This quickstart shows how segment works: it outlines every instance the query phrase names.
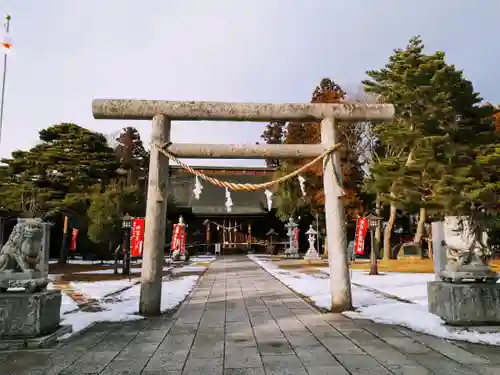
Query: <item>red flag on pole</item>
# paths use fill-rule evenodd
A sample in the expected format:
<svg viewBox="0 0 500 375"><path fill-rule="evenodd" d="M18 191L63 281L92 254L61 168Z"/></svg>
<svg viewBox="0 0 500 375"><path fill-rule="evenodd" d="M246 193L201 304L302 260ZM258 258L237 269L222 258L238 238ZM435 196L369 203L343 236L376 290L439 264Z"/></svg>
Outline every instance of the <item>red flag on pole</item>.
<svg viewBox="0 0 500 375"><path fill-rule="evenodd" d="M355 242L354 253L357 255L364 255L365 238L367 233L368 227L368 221L366 218L358 217L357 221L356 232L356 237Z"/></svg>
<svg viewBox="0 0 500 375"><path fill-rule="evenodd" d="M76 252L77 248L77 244L78 234L79 230L75 228L72 230L71 245L71 250L72 252Z"/></svg>
<svg viewBox="0 0 500 375"><path fill-rule="evenodd" d="M140 257L142 254L144 239L144 230L145 218L134 218L132 219L131 242L131 257Z"/></svg>

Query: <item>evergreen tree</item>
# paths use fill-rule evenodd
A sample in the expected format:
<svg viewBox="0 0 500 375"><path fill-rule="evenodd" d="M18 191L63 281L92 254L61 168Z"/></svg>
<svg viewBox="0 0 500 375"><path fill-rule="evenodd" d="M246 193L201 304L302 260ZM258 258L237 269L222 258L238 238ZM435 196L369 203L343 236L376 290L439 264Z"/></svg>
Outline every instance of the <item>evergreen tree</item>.
<svg viewBox="0 0 500 375"><path fill-rule="evenodd" d="M395 104L396 114L394 121L376 126L375 131L381 142L380 152L372 165L370 178L367 182L380 197L391 205L391 213L384 237L384 254L389 255L391 233L397 207L412 211L420 209L420 216L415 241L420 241L428 208L442 213L465 212L465 207L471 204L471 199L464 199L464 191L484 185L479 178L485 169L479 166L480 162L477 155L487 149L486 143L492 141L492 112L479 104L481 98L473 91L472 84L463 77L463 73L445 62L445 54L439 51L427 56L423 52L424 45L417 36L411 39L405 50L396 49L386 65L382 70L366 72L371 79L363 82L368 92L379 94L385 101Z"/></svg>
<svg viewBox="0 0 500 375"><path fill-rule="evenodd" d="M84 214L87 208L87 194L94 185L105 186L116 174L116 170L118 166L115 154L107 145L105 137L74 124L64 123L50 127L39 132L40 143L28 151L13 151L11 158L4 159L0 174L2 188L1 197L12 196L4 201L10 205L12 210L21 213L26 212L26 205L28 201L31 213L51 215L68 208L79 213Z"/></svg>
<svg viewBox="0 0 500 375"><path fill-rule="evenodd" d="M121 240L122 232L121 225L122 217L127 213L135 217L143 217L145 212L144 200L139 197L138 188L134 185L124 187L120 184L112 182L102 191L99 186L94 187L90 195L90 204L87 213L89 221L88 231L89 239L98 246L101 254L106 251L111 253Z"/></svg>
<svg viewBox="0 0 500 375"><path fill-rule="evenodd" d="M139 133L137 129L132 127L126 127L121 132L116 139L115 153L117 154L120 164L120 166L126 174L128 184L135 183L142 188L144 188L146 184L148 176L149 160L149 154L145 149Z"/></svg>
<svg viewBox="0 0 500 375"><path fill-rule="evenodd" d="M261 137L267 144L283 144L285 139L285 122L270 122L266 127ZM265 162L268 167L280 167L281 163L280 159L266 159Z"/></svg>
<svg viewBox="0 0 500 375"><path fill-rule="evenodd" d="M306 214L309 212L309 201L305 199L302 196L300 185L297 179L289 179L275 188L273 192L275 194L275 198L273 204L276 208L276 215L281 221L286 222L290 217L297 218ZM293 171L287 162L282 162L281 166L276 172L272 179L277 179L292 172Z"/></svg>
<svg viewBox="0 0 500 375"><path fill-rule="evenodd" d="M412 208L412 204L421 208L421 218L418 233L422 229L426 214L427 197L430 193L427 185L434 176L428 169L432 158L432 152L429 152L431 143L442 141L443 132L439 130L448 119L450 108L445 102L447 93L438 81L440 70L446 68L443 54L439 52L428 56L423 53L424 45L418 37L413 37L405 49L396 49L385 67L381 70L366 72L371 79L363 82L367 92L378 94L384 101L394 104L396 112L395 121L376 125L375 130L382 143L385 155L378 155L375 162L372 166L370 183L383 202L388 202L391 206L389 219L384 236L384 255L389 258L391 233L395 222L397 208Z"/></svg>

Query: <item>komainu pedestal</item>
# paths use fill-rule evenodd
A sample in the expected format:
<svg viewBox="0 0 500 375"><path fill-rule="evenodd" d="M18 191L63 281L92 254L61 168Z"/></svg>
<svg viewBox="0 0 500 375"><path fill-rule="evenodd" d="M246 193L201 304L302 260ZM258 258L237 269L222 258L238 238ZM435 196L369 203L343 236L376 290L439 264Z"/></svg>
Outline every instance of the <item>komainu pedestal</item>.
<svg viewBox="0 0 500 375"><path fill-rule="evenodd" d="M450 325L461 326L500 325L500 284L476 283L465 283L459 284L440 281L428 282L428 307L430 312L438 316Z"/></svg>
<svg viewBox="0 0 500 375"><path fill-rule="evenodd" d="M61 291L47 291L48 249L48 231L45 223L38 219L19 219L7 241L0 251L0 349L20 349L26 347L41 347L55 342L58 336L71 331L71 327L60 327Z"/></svg>
<svg viewBox="0 0 500 375"><path fill-rule="evenodd" d="M31 338L44 335L52 332L58 329L60 321L59 315L61 303L61 295L60 291L47 291L33 294L21 293L4 293L0 294L0 337L5 338Z"/></svg>
<svg viewBox="0 0 500 375"><path fill-rule="evenodd" d="M500 286L497 282L499 275L490 268L489 261L492 252L485 244L481 228L466 218L456 217L446 217L445 221L444 240L444 248L447 258L447 263L444 269L439 274L441 281L428 282L428 302L429 312L439 316L447 323L451 325L500 325Z"/></svg>

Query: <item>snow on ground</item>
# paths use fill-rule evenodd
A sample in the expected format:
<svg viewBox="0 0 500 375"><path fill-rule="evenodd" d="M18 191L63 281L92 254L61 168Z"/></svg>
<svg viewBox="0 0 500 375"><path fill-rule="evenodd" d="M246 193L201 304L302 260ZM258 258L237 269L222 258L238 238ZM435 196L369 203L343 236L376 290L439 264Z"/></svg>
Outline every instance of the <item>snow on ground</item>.
<svg viewBox="0 0 500 375"><path fill-rule="evenodd" d="M105 274L109 275L114 274L114 269L112 268L107 268L109 269L95 270L77 272L73 273L76 275L91 274ZM169 271L173 267L169 266L164 266L162 271ZM131 271L134 272L140 272L142 268L132 268ZM121 265L119 268L119 272L121 272Z"/></svg>
<svg viewBox="0 0 500 375"><path fill-rule="evenodd" d="M99 304L103 311L88 312L79 311L61 316L62 320L62 324L70 324L73 328L72 334L79 332L95 322L117 322L143 319L143 316L137 315L138 310L140 291L140 285L136 284L123 292L116 298L103 299ZM199 276L187 276L174 280L164 281L162 287L162 295L161 308L162 312L166 311L175 307L184 300L196 284Z"/></svg>
<svg viewBox="0 0 500 375"><path fill-rule="evenodd" d="M398 325L420 332L446 339L457 340L494 345L500 345L500 333L479 332L471 328L451 328L445 325L442 319L428 311L427 300L427 282L433 280L433 274L389 273L378 276L370 276L364 271L354 270L352 274L352 294L355 311L342 313L347 316L356 319L368 319L378 323ZM329 309L331 305L331 301L328 269L318 268L319 273L315 276L290 270L283 270L263 257L248 255L251 259L272 275L299 294L310 298L313 303L320 308ZM389 298L389 295L412 302L408 303ZM385 294L377 294L374 290Z"/></svg>
<svg viewBox="0 0 500 375"><path fill-rule="evenodd" d="M89 265L101 265L100 261L98 260L93 260L95 261L90 260L74 259L68 259L67 264ZM58 263L58 259L51 259L50 261L49 259L49 264L54 264ZM101 264L103 265L107 266L112 265L112 262L106 262Z"/></svg>
<svg viewBox="0 0 500 375"><path fill-rule="evenodd" d="M70 282L70 288L74 291L96 300L99 308L92 311L80 311L75 301L64 292L62 294L61 319L63 324L69 324L73 326L73 334L79 332L95 322L116 322L142 319L138 312L140 290L139 277L130 279L89 282ZM185 299L197 282L199 275L190 275L172 279L165 277L162 284L162 293L161 310L166 311L175 307ZM176 269L182 272L192 272L193 267L198 271L204 271L215 258L194 258L190 259L190 264ZM204 265L198 263L194 261L203 261ZM54 288L52 282L48 288ZM63 339L70 336L65 335Z"/></svg>
<svg viewBox="0 0 500 375"><path fill-rule="evenodd" d="M70 288L76 292L83 294L94 299L99 300L111 294L112 294L136 284L140 280L137 278L129 279L113 280L100 281L90 282L70 282Z"/></svg>
<svg viewBox="0 0 500 375"><path fill-rule="evenodd" d="M76 302L69 296L65 293L61 293L61 297L62 295L61 308L60 315L66 314L67 312L72 311L78 308L78 306ZM48 284L47 289L50 290L56 289L53 283L52 282Z"/></svg>
<svg viewBox="0 0 500 375"><path fill-rule="evenodd" d="M190 262L211 262L217 259L216 258L216 257L212 255L200 255L196 256L190 257Z"/></svg>

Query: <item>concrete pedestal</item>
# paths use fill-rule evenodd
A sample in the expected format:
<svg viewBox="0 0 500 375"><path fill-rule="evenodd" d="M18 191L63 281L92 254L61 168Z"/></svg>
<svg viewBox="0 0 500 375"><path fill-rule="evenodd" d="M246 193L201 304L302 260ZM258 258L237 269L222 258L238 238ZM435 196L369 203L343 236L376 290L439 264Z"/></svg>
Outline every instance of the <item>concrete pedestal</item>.
<svg viewBox="0 0 500 375"><path fill-rule="evenodd" d="M298 249L294 248L287 248L285 251L285 255L287 258L298 259L300 258L300 256L298 252Z"/></svg>
<svg viewBox="0 0 500 375"><path fill-rule="evenodd" d="M448 324L458 326L473 325L500 325L500 285L495 283L466 283L460 284L438 281L428 282L428 307L430 312L438 316Z"/></svg>
<svg viewBox="0 0 500 375"><path fill-rule="evenodd" d="M321 258L319 254L316 250L317 249L309 249L304 256L304 259L307 260L320 260Z"/></svg>
<svg viewBox="0 0 500 375"><path fill-rule="evenodd" d="M27 347L41 347L45 346L45 341L49 340L53 342L57 340L57 336L70 332L72 327L60 327L61 291L45 291L37 293L18 293L14 292L0 293L0 349L7 349Z"/></svg>

